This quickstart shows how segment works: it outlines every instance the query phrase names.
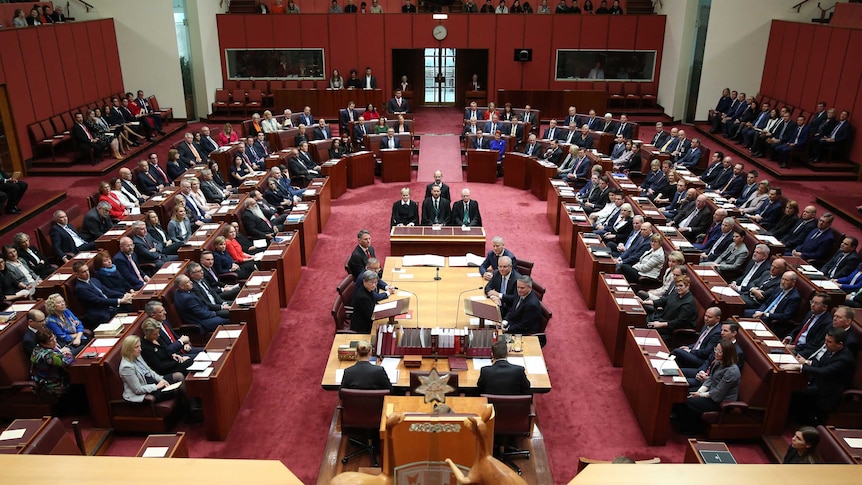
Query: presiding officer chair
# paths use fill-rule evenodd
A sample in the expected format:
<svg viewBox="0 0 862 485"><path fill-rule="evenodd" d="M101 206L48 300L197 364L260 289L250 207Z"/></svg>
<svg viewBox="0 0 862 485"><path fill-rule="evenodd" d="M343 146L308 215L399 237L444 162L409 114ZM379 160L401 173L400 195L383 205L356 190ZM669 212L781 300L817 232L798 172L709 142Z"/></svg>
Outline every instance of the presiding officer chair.
<svg viewBox="0 0 862 485"><path fill-rule="evenodd" d="M344 456L341 461L344 465L352 458L367 453L371 456L374 467L380 467L376 454L379 449L379 443L377 435L380 425L384 399L389 394L389 390L373 390L351 389L342 388L339 393L341 401L339 408L341 412L341 430L343 435L348 435L350 443L360 447L357 451ZM361 436L361 439L354 436Z"/></svg>
<svg viewBox="0 0 862 485"><path fill-rule="evenodd" d="M530 458L530 451L507 445L523 437L528 437L532 434L533 420L536 416L532 395L506 395L482 394L494 407L496 418L494 424L495 446L494 456L505 463L520 475L522 470L511 460L515 458Z"/></svg>

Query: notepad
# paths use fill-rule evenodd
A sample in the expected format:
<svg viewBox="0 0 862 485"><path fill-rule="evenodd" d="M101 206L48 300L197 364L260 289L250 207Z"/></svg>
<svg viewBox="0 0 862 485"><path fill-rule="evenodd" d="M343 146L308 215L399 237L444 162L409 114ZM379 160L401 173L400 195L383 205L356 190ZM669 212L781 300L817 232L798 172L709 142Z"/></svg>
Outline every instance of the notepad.
<svg viewBox="0 0 862 485"><path fill-rule="evenodd" d="M509 356L508 355L507 360L510 364L521 366L526 368L526 364L523 356Z"/></svg>
<svg viewBox="0 0 862 485"><path fill-rule="evenodd" d="M241 330L221 330L216 333L216 338L221 339L235 339L240 337Z"/></svg>
<svg viewBox="0 0 862 485"><path fill-rule="evenodd" d="M203 351L198 353L194 360L199 361L209 361L216 362L222 356L222 352L217 352L211 351L209 352Z"/></svg>
<svg viewBox="0 0 862 485"><path fill-rule="evenodd" d="M201 371L211 366L211 362L209 361L199 361L195 360L188 368L189 371Z"/></svg>
<svg viewBox="0 0 862 485"><path fill-rule="evenodd" d="M213 367L208 367L202 371L194 373L194 377L199 377L204 378L210 376L214 369Z"/></svg>
<svg viewBox="0 0 862 485"><path fill-rule="evenodd" d="M152 283L145 285L142 289L146 292L150 291L157 292L155 291L160 291L166 288L167 284L163 283Z"/></svg>
<svg viewBox="0 0 862 485"><path fill-rule="evenodd" d="M795 357L790 354L768 354L768 356L774 363L779 364L788 364L798 363L795 358Z"/></svg>
<svg viewBox="0 0 862 485"><path fill-rule="evenodd" d="M778 340L774 340L770 339L771 340L763 340L763 342L766 346L774 348L781 348L785 346L782 342Z"/></svg>
<svg viewBox="0 0 862 485"><path fill-rule="evenodd" d="M179 381L165 387L161 389L161 392L167 392L178 388L182 385L183 381Z"/></svg>
<svg viewBox="0 0 862 485"><path fill-rule="evenodd" d="M485 358L473 358L472 361L473 370L479 370L484 367L491 366L493 363L491 359Z"/></svg>
<svg viewBox="0 0 862 485"><path fill-rule="evenodd" d="M617 298L615 299L618 304L622 306L640 306L640 302L638 299L632 298Z"/></svg>
<svg viewBox="0 0 862 485"><path fill-rule="evenodd" d="M120 338L98 338L93 340L91 345L94 347L112 347L117 344Z"/></svg>
<svg viewBox="0 0 862 485"><path fill-rule="evenodd" d="M635 337L636 343L641 346L659 346L661 341L657 338L651 337Z"/></svg>
<svg viewBox="0 0 862 485"><path fill-rule="evenodd" d="M17 439L23 437L26 431L26 428L20 428L18 429L8 429L0 433L0 441L6 440Z"/></svg>
<svg viewBox="0 0 862 485"><path fill-rule="evenodd" d="M700 276L718 276L717 272L711 269L695 269L695 273Z"/></svg>
<svg viewBox="0 0 862 485"><path fill-rule="evenodd" d="M763 323L759 321L754 320L739 320L739 325L743 328L750 331L767 330Z"/></svg>
<svg viewBox="0 0 862 485"><path fill-rule="evenodd" d="M767 338L770 338L774 336L771 331L765 330L754 330L753 332L755 336Z"/></svg>
<svg viewBox="0 0 862 485"><path fill-rule="evenodd" d="M345 370L340 368L335 370L335 384L340 385L342 381L344 372L344 371Z"/></svg>
<svg viewBox="0 0 862 485"><path fill-rule="evenodd" d="M524 359L526 372L529 374L547 374L548 372L544 359L540 356L525 356Z"/></svg>
<svg viewBox="0 0 862 485"><path fill-rule="evenodd" d="M852 448L862 448L862 438L855 438L845 437L844 440L847 445Z"/></svg>
<svg viewBox="0 0 862 485"><path fill-rule="evenodd" d="M161 458L165 457L170 447L147 447L141 457L156 458Z"/></svg>

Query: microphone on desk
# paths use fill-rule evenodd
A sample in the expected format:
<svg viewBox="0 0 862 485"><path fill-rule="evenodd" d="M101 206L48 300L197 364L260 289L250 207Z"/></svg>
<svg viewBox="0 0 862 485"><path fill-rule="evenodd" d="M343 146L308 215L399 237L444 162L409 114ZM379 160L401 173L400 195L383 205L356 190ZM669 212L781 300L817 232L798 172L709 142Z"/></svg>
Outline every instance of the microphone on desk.
<svg viewBox="0 0 862 485"><path fill-rule="evenodd" d="M461 306L460 304L463 296L465 293L474 291L479 290L483 290L485 286L481 286L477 288L472 288L464 290L459 293L458 298L456 304L456 313L454 321L457 323L457 320Z"/></svg>
<svg viewBox="0 0 862 485"><path fill-rule="evenodd" d="M440 275L439 268L440 270L439 266L437 267L436 268L436 274L434 278L435 281L439 281L442 279Z"/></svg>
<svg viewBox="0 0 862 485"><path fill-rule="evenodd" d="M412 295L416 298L416 309L414 317L415 319L415 328L419 328L418 317L418 310L419 306L418 299L418 295L415 293L411 291L403 289L393 286L392 288L395 290L399 291L403 291Z"/></svg>
<svg viewBox="0 0 862 485"><path fill-rule="evenodd" d="M659 375L665 375L663 369L664 367L668 362L675 361L676 357L675 355L670 355L667 359L666 358L660 366L659 365L658 371Z"/></svg>

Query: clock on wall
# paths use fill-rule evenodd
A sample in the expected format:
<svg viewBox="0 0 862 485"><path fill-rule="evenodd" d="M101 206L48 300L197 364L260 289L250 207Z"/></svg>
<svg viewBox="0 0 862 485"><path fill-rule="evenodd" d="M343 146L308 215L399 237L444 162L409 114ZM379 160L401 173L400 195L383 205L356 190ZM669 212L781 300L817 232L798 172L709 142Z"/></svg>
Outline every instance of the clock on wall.
<svg viewBox="0 0 862 485"><path fill-rule="evenodd" d="M434 27L432 33L433 36L436 40L441 41L445 39L448 35L448 31L446 27L442 24Z"/></svg>

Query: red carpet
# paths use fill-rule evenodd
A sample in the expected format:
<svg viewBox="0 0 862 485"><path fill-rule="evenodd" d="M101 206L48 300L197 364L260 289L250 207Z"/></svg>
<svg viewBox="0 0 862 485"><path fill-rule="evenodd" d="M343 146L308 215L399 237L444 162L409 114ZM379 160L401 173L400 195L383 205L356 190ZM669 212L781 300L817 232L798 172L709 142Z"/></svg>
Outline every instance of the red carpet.
<svg viewBox="0 0 862 485"><path fill-rule="evenodd" d="M433 175L436 170L442 170L444 181L448 184L462 182L461 153L461 145L458 135L426 135L422 135L418 164L417 181L428 183L434 180ZM424 191L418 194L423 196Z"/></svg>

